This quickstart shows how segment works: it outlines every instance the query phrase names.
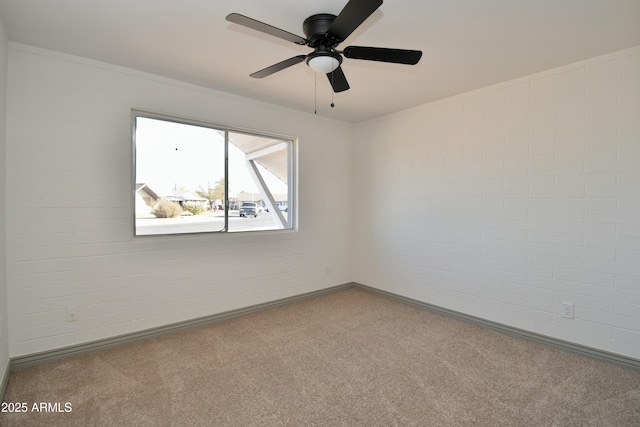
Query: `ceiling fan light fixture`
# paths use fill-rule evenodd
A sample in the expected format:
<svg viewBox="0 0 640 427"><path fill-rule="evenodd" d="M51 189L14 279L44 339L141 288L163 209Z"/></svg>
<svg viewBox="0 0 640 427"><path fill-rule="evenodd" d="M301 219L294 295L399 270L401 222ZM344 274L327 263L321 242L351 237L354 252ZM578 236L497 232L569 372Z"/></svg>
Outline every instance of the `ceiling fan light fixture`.
<svg viewBox="0 0 640 427"><path fill-rule="evenodd" d="M315 55L311 54L307 60L307 63L311 69L318 73L327 74L332 72L340 66L341 61L341 57L337 54L325 53Z"/></svg>

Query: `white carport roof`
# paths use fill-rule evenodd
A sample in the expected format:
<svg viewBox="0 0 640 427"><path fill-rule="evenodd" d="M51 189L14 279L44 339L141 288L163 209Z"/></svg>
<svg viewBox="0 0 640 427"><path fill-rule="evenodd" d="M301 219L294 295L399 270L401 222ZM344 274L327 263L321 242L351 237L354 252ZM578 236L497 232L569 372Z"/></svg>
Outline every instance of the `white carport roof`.
<svg viewBox="0 0 640 427"><path fill-rule="evenodd" d="M283 140L281 139L269 138L242 133L230 132L229 137L229 141L240 150L247 154L248 158L252 158L259 164L286 184L288 183L288 156L282 156L281 152Z"/></svg>
<svg viewBox="0 0 640 427"><path fill-rule="evenodd" d="M288 224L291 225L291 217L285 218L282 213L277 207L276 200L262 177L257 165L261 166L278 178L284 183L288 185L289 167L288 142L282 139L271 138L263 136L259 136L243 133L229 132L229 142L245 153L246 157L246 166L254 182L261 194L263 200L266 204L269 212L273 218L275 223L281 228L286 228ZM291 186L289 190L291 193Z"/></svg>

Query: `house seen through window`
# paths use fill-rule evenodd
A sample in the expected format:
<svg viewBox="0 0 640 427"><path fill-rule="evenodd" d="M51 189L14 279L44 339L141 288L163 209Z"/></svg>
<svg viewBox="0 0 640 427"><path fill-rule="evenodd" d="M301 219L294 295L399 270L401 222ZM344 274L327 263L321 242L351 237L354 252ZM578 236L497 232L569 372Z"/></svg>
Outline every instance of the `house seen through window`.
<svg viewBox="0 0 640 427"><path fill-rule="evenodd" d="M231 232L294 229L295 143L288 139L243 132L222 127L139 112L134 112L134 163L135 235L154 235L217 232Z"/></svg>

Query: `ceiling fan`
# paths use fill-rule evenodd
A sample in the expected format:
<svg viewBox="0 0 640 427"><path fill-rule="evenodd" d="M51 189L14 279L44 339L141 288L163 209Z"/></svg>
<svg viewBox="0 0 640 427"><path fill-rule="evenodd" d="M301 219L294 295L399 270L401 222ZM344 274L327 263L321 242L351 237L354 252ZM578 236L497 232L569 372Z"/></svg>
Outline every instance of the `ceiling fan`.
<svg viewBox="0 0 640 427"><path fill-rule="evenodd" d="M374 12L382 5L383 0L349 0L341 12L336 16L332 14L318 14L308 17L303 23L303 29L306 39L297 35L237 13L230 13L225 20L301 45L305 45L315 49L310 54L295 56L251 74L252 78L263 78L306 60L307 65L315 71L327 75L334 91L338 92L347 91L350 87L340 65L344 58L414 65L418 63L422 55L422 51L399 49L394 49L375 47L349 46L340 51L335 48L342 42Z"/></svg>

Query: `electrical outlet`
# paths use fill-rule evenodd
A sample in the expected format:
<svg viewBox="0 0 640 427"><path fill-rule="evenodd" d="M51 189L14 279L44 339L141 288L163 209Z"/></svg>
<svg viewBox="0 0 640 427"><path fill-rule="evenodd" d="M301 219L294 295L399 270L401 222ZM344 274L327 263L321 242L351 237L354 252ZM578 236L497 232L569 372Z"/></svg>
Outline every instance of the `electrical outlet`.
<svg viewBox="0 0 640 427"><path fill-rule="evenodd" d="M68 307L66 310L66 321L69 322L77 321L78 320L77 307Z"/></svg>
<svg viewBox="0 0 640 427"><path fill-rule="evenodd" d="M326 266L325 270L325 274L328 275L330 275L332 272L331 266Z"/></svg>
<svg viewBox="0 0 640 427"><path fill-rule="evenodd" d="M572 303L562 303L562 317L567 318L573 318L574 316L574 307Z"/></svg>

